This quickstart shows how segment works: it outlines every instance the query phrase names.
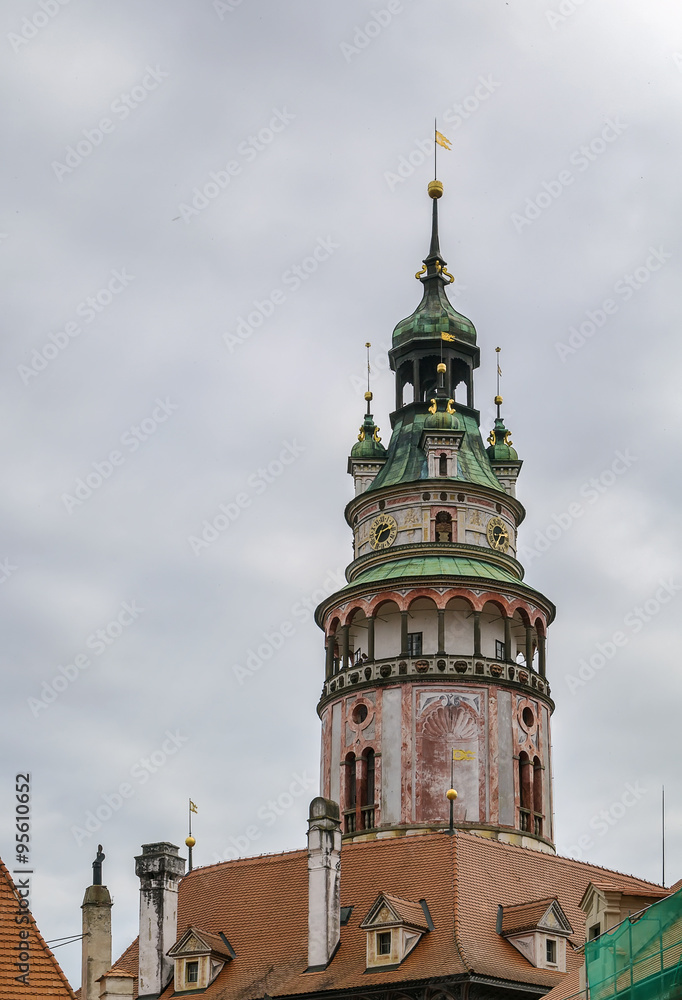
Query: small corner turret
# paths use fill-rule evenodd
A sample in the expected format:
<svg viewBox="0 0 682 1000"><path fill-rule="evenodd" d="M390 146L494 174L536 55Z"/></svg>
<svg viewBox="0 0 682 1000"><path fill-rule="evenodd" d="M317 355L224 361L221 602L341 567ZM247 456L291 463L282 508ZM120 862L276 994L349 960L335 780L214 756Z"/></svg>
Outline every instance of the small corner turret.
<svg viewBox="0 0 682 1000"><path fill-rule="evenodd" d="M494 401L497 408L497 413L493 428L487 440L490 447L486 449L492 470L506 493L512 497L516 497L516 482L523 463L519 460L517 452L512 444L511 433L506 427L501 414L501 406L504 400L500 394L500 381L501 371L499 361L500 350L499 346L496 350L497 358L497 394Z"/></svg>
<svg viewBox="0 0 682 1000"><path fill-rule="evenodd" d="M370 372L370 363L369 350L372 344L368 342L364 345L367 350L367 369L368 387L364 397L367 404L367 408L364 420L359 430L358 440L352 447L348 462L348 473L353 476L356 496L364 492L371 484L386 461L387 455L386 449L382 443L378 428L374 422L370 407L373 396L369 386Z"/></svg>

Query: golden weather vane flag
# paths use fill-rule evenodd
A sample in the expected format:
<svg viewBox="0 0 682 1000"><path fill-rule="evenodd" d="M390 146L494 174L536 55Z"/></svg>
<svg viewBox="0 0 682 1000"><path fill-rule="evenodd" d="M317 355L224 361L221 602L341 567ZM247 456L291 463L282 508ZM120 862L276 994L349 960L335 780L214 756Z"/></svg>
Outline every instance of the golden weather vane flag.
<svg viewBox="0 0 682 1000"><path fill-rule="evenodd" d="M198 809L195 803L194 803L190 798L189 803L190 812L194 813L198 813Z"/></svg>
<svg viewBox="0 0 682 1000"><path fill-rule="evenodd" d="M449 139L436 129L435 132L435 142L439 145L447 150L451 150L451 143Z"/></svg>

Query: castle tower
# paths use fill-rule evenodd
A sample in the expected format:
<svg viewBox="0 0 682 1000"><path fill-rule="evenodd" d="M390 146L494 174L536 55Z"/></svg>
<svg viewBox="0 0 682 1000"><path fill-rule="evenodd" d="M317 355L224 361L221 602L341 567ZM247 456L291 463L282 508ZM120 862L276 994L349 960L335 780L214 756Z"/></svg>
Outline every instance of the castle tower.
<svg viewBox="0 0 682 1000"><path fill-rule="evenodd" d="M521 465L501 415L502 397L496 396L497 418L485 449L474 404L473 374L480 357L474 325L450 305L445 288L453 279L439 250L438 201L444 189L438 180L429 184L433 215L430 251L416 276L423 286L423 298L414 313L395 327L389 358L397 379L390 445L385 450L370 412L371 393L367 393L367 413L348 462L356 493L344 512L354 535L354 559L346 571L348 584L317 607L316 620L325 633L326 671L318 712L322 721L321 795L340 804L344 837L358 839L395 836L448 827L451 768L458 796L453 809L455 826L489 837L553 853L550 718L553 707L545 666L546 633L556 611L550 601L523 582L524 570L516 558L517 530L526 513L514 494Z"/></svg>

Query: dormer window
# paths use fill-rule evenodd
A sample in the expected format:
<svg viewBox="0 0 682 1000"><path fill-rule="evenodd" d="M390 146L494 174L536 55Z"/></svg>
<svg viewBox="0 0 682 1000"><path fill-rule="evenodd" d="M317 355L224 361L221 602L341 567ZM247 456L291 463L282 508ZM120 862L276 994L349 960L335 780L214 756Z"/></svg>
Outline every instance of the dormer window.
<svg viewBox="0 0 682 1000"><path fill-rule="evenodd" d="M566 943L573 930L556 897L508 906L499 906L497 931L536 968L550 968L560 972L566 972Z"/></svg>
<svg viewBox="0 0 682 1000"><path fill-rule="evenodd" d="M167 954L174 960L174 988L176 994L204 989L214 981L227 963L235 957L234 952L224 935L205 932L195 927L189 927Z"/></svg>
<svg viewBox="0 0 682 1000"><path fill-rule="evenodd" d="M430 915L425 901L415 903L382 892L359 927L367 931L367 971L394 968L400 965L416 946L421 938L432 926Z"/></svg>

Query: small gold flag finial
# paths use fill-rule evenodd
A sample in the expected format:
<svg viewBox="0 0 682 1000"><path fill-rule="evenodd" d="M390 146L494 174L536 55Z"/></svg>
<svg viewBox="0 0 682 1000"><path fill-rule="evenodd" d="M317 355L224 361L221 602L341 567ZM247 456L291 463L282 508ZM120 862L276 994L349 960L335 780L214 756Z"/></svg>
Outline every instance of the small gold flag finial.
<svg viewBox="0 0 682 1000"><path fill-rule="evenodd" d="M442 147L447 150L451 150L451 143L449 139L436 129L435 132L435 139L436 143Z"/></svg>
<svg viewBox="0 0 682 1000"><path fill-rule="evenodd" d="M193 813L197 813L198 809L195 803L190 799L189 802L189 807L191 812Z"/></svg>

